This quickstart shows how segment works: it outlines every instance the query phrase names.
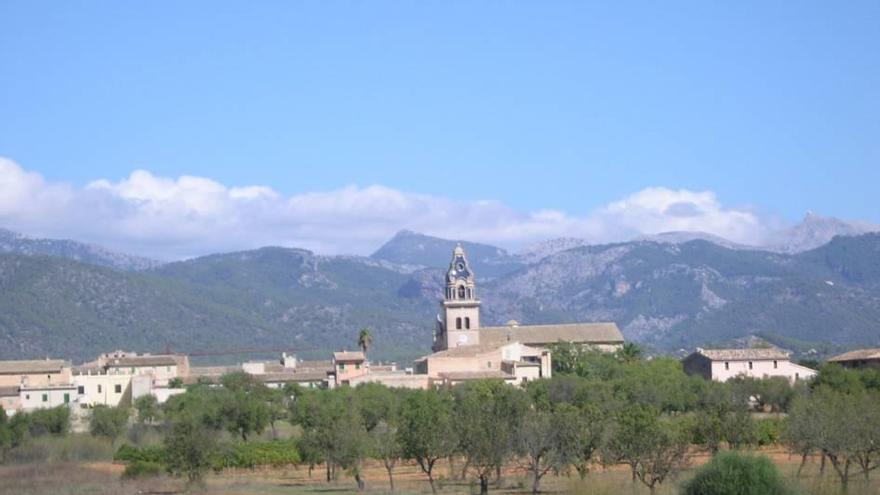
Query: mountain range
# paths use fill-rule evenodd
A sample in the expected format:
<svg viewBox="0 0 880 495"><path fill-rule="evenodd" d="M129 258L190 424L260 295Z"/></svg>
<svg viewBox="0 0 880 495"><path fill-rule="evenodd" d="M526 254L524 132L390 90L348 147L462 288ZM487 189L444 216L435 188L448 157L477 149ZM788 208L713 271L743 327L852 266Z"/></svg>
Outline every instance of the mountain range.
<svg viewBox="0 0 880 495"><path fill-rule="evenodd" d="M402 230L370 256L323 256L299 249L273 247L208 256L165 264L71 241L38 240L0 230L0 355L1 359L54 356L80 361L117 348L156 352L166 349L194 353L222 353L254 348L295 350L304 357L326 357L327 351L353 347L360 327L370 327L375 337L371 357L405 362L428 351L445 269L456 242ZM577 239L554 240L515 254L491 245L463 242L477 277L485 324L501 324L513 318L523 323L615 321L628 338L666 352L734 341L754 336L800 351L830 352L844 346L880 345L880 234L863 232L872 228L808 214L804 222L765 248L746 247L701 233L672 233L620 243L591 245Z"/></svg>

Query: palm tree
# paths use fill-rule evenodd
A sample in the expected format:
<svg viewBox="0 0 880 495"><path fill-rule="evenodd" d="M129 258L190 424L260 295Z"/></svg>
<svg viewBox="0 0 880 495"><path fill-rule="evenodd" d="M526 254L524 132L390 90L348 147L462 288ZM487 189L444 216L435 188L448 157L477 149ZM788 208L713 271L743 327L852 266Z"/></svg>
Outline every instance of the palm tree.
<svg viewBox="0 0 880 495"><path fill-rule="evenodd" d="M369 348L373 341L372 331L366 327L360 330L358 338L358 346L360 346L365 356Z"/></svg>
<svg viewBox="0 0 880 495"><path fill-rule="evenodd" d="M636 361L640 359L642 355L642 351L640 347L635 343L631 342L626 342L622 347L617 350L616 354L619 360L625 363L630 363Z"/></svg>

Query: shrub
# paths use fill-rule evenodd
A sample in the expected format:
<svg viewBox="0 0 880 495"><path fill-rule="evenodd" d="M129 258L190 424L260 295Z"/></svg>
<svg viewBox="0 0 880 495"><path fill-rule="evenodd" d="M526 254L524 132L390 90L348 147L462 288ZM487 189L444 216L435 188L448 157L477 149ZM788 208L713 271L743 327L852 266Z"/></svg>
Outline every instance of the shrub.
<svg viewBox="0 0 880 495"><path fill-rule="evenodd" d="M122 407L111 407L100 405L92 409L89 425L89 429L92 435L97 436L103 436L111 439L115 439L123 433L129 417L129 409Z"/></svg>
<svg viewBox="0 0 880 495"><path fill-rule="evenodd" d="M777 469L766 456L757 456L745 455L734 452L722 452L713 457L711 462L699 469L695 477L683 485L682 495L787 495L792 493L786 486L782 477Z"/></svg>
<svg viewBox="0 0 880 495"><path fill-rule="evenodd" d="M778 444L781 440L785 426L785 422L783 419L771 418L756 420L756 434L757 444L760 446L765 446Z"/></svg>
<svg viewBox="0 0 880 495"><path fill-rule="evenodd" d="M216 470L221 470L227 468L253 468L259 466L281 467L300 463L301 459L297 446L294 441L286 441L256 442L237 442L228 446L215 455L212 461L212 467Z"/></svg>
<svg viewBox="0 0 880 495"><path fill-rule="evenodd" d="M128 464L122 474L122 479L139 479L159 476L163 470L163 466L155 462L137 460Z"/></svg>
<svg viewBox="0 0 880 495"><path fill-rule="evenodd" d="M165 449L160 446L137 447L128 444L120 446L113 458L115 461L128 462L147 462L160 464L165 463L167 458Z"/></svg>

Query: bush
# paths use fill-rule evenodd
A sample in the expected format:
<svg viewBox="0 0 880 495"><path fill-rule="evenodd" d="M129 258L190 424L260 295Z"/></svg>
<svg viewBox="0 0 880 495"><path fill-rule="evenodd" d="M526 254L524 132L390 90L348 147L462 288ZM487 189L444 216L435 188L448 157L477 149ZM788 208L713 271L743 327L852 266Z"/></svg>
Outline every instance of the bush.
<svg viewBox="0 0 880 495"><path fill-rule="evenodd" d="M774 445L780 443L785 427L785 422L783 419L771 418L756 420L756 434L757 444L760 446Z"/></svg>
<svg viewBox="0 0 880 495"><path fill-rule="evenodd" d="M711 462L699 469L695 477L683 486L682 495L786 495L791 493L777 469L766 456L755 456L745 455L734 452L722 452L713 457Z"/></svg>
<svg viewBox="0 0 880 495"><path fill-rule="evenodd" d="M281 467L300 463L301 459L298 449L294 441L286 441L256 442L237 442L224 449L216 455L212 461L212 469L219 470L227 468L253 468L259 466Z"/></svg>
<svg viewBox="0 0 880 495"><path fill-rule="evenodd" d="M139 479L159 476L163 470L163 466L155 462L145 461L138 460L128 464L122 474L122 479Z"/></svg>
<svg viewBox="0 0 880 495"><path fill-rule="evenodd" d="M89 429L92 435L106 437L112 439L116 439L124 432L130 413L129 409L122 407L111 407L100 405L92 409L89 425Z"/></svg>
<svg viewBox="0 0 880 495"><path fill-rule="evenodd" d="M119 448L113 458L115 461L128 462L147 462L161 464L165 463L167 458L165 449L160 446L138 447L126 444Z"/></svg>

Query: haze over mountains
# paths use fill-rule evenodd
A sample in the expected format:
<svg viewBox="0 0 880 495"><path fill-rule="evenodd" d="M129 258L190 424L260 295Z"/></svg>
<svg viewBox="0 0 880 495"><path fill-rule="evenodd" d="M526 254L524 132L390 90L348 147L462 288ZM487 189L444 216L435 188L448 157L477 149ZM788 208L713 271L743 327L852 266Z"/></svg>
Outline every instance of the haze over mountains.
<svg viewBox="0 0 880 495"><path fill-rule="evenodd" d="M269 248L207 256L163 265L72 241L36 240L0 230L0 358L56 356L79 360L116 348L146 351L174 350L191 352L248 348L299 348L302 355L325 356L330 349L353 348L358 330L367 325L375 331L374 358L408 360L428 351L444 271L455 241L401 231L370 256L321 256L301 249ZM615 320L627 337L667 351L758 335L803 350L826 343L847 346L880 344L880 234L863 234L875 227L810 215L764 248L751 248L699 233L671 233L627 242L591 246L577 239L552 240L518 254L485 244L463 243L477 276L485 324L501 324L512 318L529 323Z"/></svg>

